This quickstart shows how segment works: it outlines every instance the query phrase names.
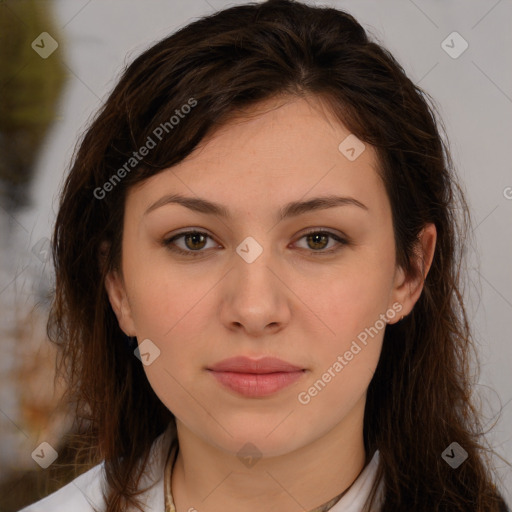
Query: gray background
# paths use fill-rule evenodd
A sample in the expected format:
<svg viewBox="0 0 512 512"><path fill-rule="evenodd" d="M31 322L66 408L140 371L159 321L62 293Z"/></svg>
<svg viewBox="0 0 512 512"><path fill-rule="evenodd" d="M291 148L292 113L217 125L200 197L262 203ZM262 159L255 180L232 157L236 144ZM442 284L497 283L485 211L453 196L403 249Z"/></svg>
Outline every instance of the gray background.
<svg viewBox="0 0 512 512"><path fill-rule="evenodd" d="M470 205L474 223L474 241L469 254L469 285L465 292L481 364L480 381L475 390L483 400L484 424L490 427L497 422L486 438L499 455L512 462L512 344L509 337L512 327L512 239L511 235L512 203L512 115L512 4L510 0L474 1L395 1L335 0L307 3L333 6L349 12L399 60L412 80L434 97L447 130L453 157ZM114 85L123 66L154 42L198 17L232 5L246 3L209 0L153 0L144 2L133 0L57 0L55 4L55 12L61 32L56 38L68 66L69 80L59 108L59 115L44 145L32 189L33 207L13 220L19 227L15 242L8 249L12 268L4 269L3 282L12 288L11 279L27 269L25 253L41 239L50 238L56 210L58 190L72 155L74 145L85 124ZM440 43L455 30L469 43L468 49L455 60L446 53ZM512 470L498 456L495 460L506 499L512 504ZM11 394L3 392L0 407L14 415L15 401ZM8 431L3 437L2 449L12 444Z"/></svg>

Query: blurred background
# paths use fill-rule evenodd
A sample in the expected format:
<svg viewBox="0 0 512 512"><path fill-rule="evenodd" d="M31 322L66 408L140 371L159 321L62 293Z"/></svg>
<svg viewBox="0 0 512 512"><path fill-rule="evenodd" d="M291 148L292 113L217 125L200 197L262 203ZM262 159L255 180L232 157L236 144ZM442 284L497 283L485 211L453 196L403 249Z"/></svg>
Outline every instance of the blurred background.
<svg viewBox="0 0 512 512"><path fill-rule="evenodd" d="M46 337L46 323L54 277L49 246L60 187L69 166L75 144L85 126L114 85L122 69L148 46L201 16L245 1L203 0L109 0L0 0L0 330L1 334L0 385L0 512L13 512L55 490L75 476L66 464L70 461L65 437L72 427L71 413L59 402L64 384L54 379L55 349ZM474 242L469 255L469 286L464 290L481 363L480 381L474 390L481 402L486 428L494 427L486 437L497 453L495 459L503 495L512 505L512 471L505 461L512 462L512 269L512 146L510 139L512 132L512 2L508 0L382 0L310 1L310 5L331 5L352 13L401 63L412 80L434 97L448 133L453 157L474 218Z"/></svg>

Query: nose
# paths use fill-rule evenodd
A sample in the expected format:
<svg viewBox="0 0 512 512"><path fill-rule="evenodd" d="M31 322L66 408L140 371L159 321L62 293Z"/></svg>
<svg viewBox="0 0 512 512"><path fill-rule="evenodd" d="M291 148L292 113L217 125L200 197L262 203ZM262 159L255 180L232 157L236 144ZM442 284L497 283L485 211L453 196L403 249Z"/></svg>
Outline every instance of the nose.
<svg viewBox="0 0 512 512"><path fill-rule="evenodd" d="M243 331L248 335L256 337L278 332L284 328L289 323L291 315L290 298L293 294L286 285L286 277L283 270L279 271L279 266L276 261L272 261L270 250L263 250L259 257L250 263L235 253L234 265L223 281L221 310L220 315L222 323L231 331Z"/></svg>

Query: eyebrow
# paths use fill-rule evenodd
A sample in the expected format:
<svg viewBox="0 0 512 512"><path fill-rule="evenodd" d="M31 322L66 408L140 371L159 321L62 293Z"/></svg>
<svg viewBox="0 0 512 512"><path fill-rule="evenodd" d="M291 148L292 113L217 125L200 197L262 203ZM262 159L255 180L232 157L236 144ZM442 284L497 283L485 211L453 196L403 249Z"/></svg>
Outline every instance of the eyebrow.
<svg viewBox="0 0 512 512"><path fill-rule="evenodd" d="M300 215L311 211L320 210L341 206L352 205L368 211L368 207L356 199L351 197L330 195L328 196L317 197L304 201L295 201L287 204L279 210L278 219L282 220ZM146 209L144 216L158 208L170 204L179 204L189 209L200 213L213 215L228 219L232 218L232 215L226 207L220 204L196 197L188 197L178 194L169 194L161 198Z"/></svg>

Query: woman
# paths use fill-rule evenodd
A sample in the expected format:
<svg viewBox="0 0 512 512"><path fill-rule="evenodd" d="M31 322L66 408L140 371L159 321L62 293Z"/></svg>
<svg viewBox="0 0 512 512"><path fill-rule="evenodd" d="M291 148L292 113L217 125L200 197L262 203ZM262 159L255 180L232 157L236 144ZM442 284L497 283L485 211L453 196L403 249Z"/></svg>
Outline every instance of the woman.
<svg viewBox="0 0 512 512"><path fill-rule="evenodd" d="M336 9L313 7L286 0L229 8L188 25L146 51L130 65L83 138L63 190L54 235L56 294L49 324L50 337L61 346L61 370L66 373L87 449L95 467L24 512L72 510L245 511L506 511L480 444L478 414L469 400L470 331L459 289L459 272L468 212L426 95L407 78L402 68L384 48L372 42L353 17Z"/></svg>

